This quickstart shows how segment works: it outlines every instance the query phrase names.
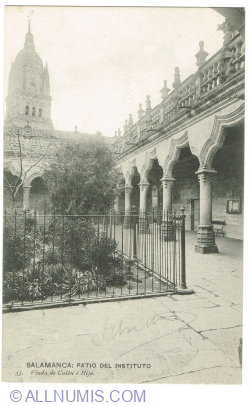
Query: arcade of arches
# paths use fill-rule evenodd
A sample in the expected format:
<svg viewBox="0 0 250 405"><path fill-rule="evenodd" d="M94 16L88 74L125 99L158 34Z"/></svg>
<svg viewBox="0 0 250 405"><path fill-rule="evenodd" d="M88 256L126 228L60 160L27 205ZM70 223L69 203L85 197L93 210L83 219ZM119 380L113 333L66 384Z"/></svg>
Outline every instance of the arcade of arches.
<svg viewBox="0 0 250 405"><path fill-rule="evenodd" d="M124 211L126 216L130 213L132 206L143 216L145 212L155 210L161 213L167 212L171 213L180 211L181 206L185 205L186 223L186 229L197 231L198 236L196 251L203 253L214 253L218 251L215 241L215 237L213 229L213 222L217 220L224 222L223 232L225 236L239 239L243 239L243 218L244 158L244 123L240 121L235 124L221 129L220 139L206 153L201 147L202 153L194 155L195 148L189 146L188 137L184 136L181 142L171 140L173 145L169 148L160 147L136 156L133 160L127 161L119 167L123 175L124 185L120 190L120 195L116 200L114 208L116 212ZM201 165L202 159L206 154L206 165Z"/></svg>
<svg viewBox="0 0 250 405"><path fill-rule="evenodd" d="M17 181L17 185L20 181L18 182L18 177L13 175L10 171L4 170L4 184L5 188L4 197L4 208L10 208L17 209L19 208L32 210L43 211L46 207L48 203L47 188L44 179L41 177L34 177L29 181L19 187L14 199L11 190L15 191L13 186Z"/></svg>

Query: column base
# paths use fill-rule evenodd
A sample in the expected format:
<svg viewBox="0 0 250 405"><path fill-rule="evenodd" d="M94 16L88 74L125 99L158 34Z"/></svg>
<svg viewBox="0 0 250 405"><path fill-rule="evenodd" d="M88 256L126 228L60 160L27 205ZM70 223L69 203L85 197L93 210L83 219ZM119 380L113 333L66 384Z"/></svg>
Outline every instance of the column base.
<svg viewBox="0 0 250 405"><path fill-rule="evenodd" d="M183 295L185 295L194 294L194 290L192 289L187 288L177 287L176 292L176 294Z"/></svg>
<svg viewBox="0 0 250 405"><path fill-rule="evenodd" d="M215 243L215 237L212 225L199 225L199 229L197 233L197 243L195 246L195 252L204 254L213 253L218 253L218 248L216 244Z"/></svg>
<svg viewBox="0 0 250 405"><path fill-rule="evenodd" d="M211 253L218 253L219 251L217 245L209 246L207 246L195 245L195 252L198 253L206 254Z"/></svg>

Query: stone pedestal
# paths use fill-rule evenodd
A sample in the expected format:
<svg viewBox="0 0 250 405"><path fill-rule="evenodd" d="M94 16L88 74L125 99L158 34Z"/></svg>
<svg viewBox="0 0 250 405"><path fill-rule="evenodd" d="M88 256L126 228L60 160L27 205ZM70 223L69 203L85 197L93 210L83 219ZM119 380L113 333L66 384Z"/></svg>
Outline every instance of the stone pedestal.
<svg viewBox="0 0 250 405"><path fill-rule="evenodd" d="M206 254L207 253L218 253L218 248L216 244L215 243L215 237L213 229L213 226L205 225L204 226L200 225L199 224L199 228L197 232L197 243L195 246L195 251L198 253Z"/></svg>
<svg viewBox="0 0 250 405"><path fill-rule="evenodd" d="M197 234L197 243L195 246L195 252L206 254L207 253L217 253L218 249L215 243L215 237L212 224L212 177L216 174L216 170L209 170L205 168L197 170L196 174L198 174L200 185L200 223Z"/></svg>

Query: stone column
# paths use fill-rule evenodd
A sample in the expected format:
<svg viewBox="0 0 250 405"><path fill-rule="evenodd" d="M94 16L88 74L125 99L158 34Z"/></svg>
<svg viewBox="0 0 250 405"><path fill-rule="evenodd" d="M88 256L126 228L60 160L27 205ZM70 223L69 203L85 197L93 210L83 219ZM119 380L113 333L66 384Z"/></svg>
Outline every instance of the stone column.
<svg viewBox="0 0 250 405"><path fill-rule="evenodd" d="M125 227L129 227L130 225L131 205L131 195L133 187L128 185L126 185L125 188L125 210L124 225Z"/></svg>
<svg viewBox="0 0 250 405"><path fill-rule="evenodd" d="M141 183L139 184L140 190L140 216L146 215L145 214L147 206L147 194L149 186L149 183Z"/></svg>
<svg viewBox="0 0 250 405"><path fill-rule="evenodd" d="M152 208L153 218L153 222L157 222L159 219L158 214L159 216L158 203L159 203L158 198L158 189L157 185L153 185L152 188Z"/></svg>
<svg viewBox="0 0 250 405"><path fill-rule="evenodd" d="M172 189L175 179L170 177L164 177L161 179L163 186L163 215L172 212Z"/></svg>
<svg viewBox="0 0 250 405"><path fill-rule="evenodd" d="M115 200L114 203L114 212L115 220L116 224L120 224L121 219L120 206L120 195L117 195Z"/></svg>
<svg viewBox="0 0 250 405"><path fill-rule="evenodd" d="M116 214L120 213L120 197L121 196L117 195L115 200L114 203L114 209L115 213L118 213Z"/></svg>
<svg viewBox="0 0 250 405"><path fill-rule="evenodd" d="M172 189L175 179L170 177L164 177L161 179L163 186L163 209L162 234L162 238L166 241L170 241L174 239L173 219L172 216Z"/></svg>
<svg viewBox="0 0 250 405"><path fill-rule="evenodd" d="M23 209L26 210L30 208L30 192L31 186L24 186L23 184L22 188L23 186Z"/></svg>
<svg viewBox="0 0 250 405"><path fill-rule="evenodd" d="M154 212L154 210L157 211L158 209L158 187L155 185L153 185L152 190L152 208Z"/></svg>
<svg viewBox="0 0 250 405"><path fill-rule="evenodd" d="M207 253L217 253L218 249L215 243L215 237L213 229L212 220L212 177L217 173L214 169L209 170L204 168L200 168L196 173L198 176L200 184L200 222L197 234L197 243L195 246L195 252L206 254Z"/></svg>
<svg viewBox="0 0 250 405"><path fill-rule="evenodd" d="M147 196L149 185L149 183L145 182L139 184L140 190L140 204L139 223L139 232L141 233L145 233L148 229L148 224L146 216L147 202Z"/></svg>

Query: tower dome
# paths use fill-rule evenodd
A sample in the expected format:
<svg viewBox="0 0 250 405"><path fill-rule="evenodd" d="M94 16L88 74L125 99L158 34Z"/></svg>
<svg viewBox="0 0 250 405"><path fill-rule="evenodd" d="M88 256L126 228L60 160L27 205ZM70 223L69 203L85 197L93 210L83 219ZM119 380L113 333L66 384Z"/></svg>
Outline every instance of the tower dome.
<svg viewBox="0 0 250 405"><path fill-rule="evenodd" d="M51 119L51 102L49 76L47 65L44 67L41 58L35 50L34 38L30 28L30 23L29 21L28 31L25 37L24 47L17 55L13 64L12 64L9 76L8 93L6 100L6 121L10 121L20 126L25 125L28 119L31 126L42 129L51 129L53 126Z"/></svg>
<svg viewBox="0 0 250 405"><path fill-rule="evenodd" d="M42 60L35 50L34 39L33 35L31 32L30 26L30 22L29 21L28 31L25 38L24 48L17 54L15 61L15 63L20 65L24 65L28 64L35 65L40 68L43 68L43 65Z"/></svg>

